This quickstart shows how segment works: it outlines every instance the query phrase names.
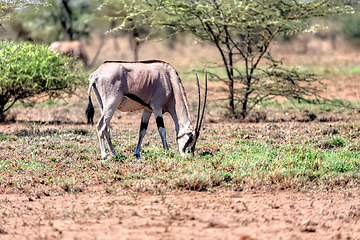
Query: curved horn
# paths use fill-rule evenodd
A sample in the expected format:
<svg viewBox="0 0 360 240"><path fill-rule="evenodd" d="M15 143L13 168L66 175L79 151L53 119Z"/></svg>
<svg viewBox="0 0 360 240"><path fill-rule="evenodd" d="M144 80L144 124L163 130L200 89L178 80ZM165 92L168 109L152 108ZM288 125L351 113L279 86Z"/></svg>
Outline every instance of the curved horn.
<svg viewBox="0 0 360 240"><path fill-rule="evenodd" d="M200 119L201 103L201 93L198 77L197 73L196 75L196 80L198 92L198 100L197 117L195 130L196 136L197 139L198 132L198 128Z"/></svg>
<svg viewBox="0 0 360 240"><path fill-rule="evenodd" d="M196 143L200 133L201 126L203 121L205 111L207 96L207 70L205 65L205 87L204 100L201 113L200 115L201 105L201 100L200 87L198 77L196 73L196 78L198 90L198 101L199 101L198 105L197 118L195 132L195 141L192 148L192 152L194 152Z"/></svg>

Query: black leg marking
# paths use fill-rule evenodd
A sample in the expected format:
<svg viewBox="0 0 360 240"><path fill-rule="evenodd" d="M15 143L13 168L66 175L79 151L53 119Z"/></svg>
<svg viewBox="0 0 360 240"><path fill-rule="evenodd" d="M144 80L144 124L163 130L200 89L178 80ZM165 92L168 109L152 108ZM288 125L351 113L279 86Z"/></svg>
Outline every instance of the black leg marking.
<svg viewBox="0 0 360 240"><path fill-rule="evenodd" d="M148 124L150 122L143 122L141 121L140 129L140 133L142 130L147 130Z"/></svg>
<svg viewBox="0 0 360 240"><path fill-rule="evenodd" d="M168 149L165 137L165 129L164 122L162 116L158 116L156 119L156 123L159 131L159 135L160 134L164 149L167 151Z"/></svg>
<svg viewBox="0 0 360 240"><path fill-rule="evenodd" d="M160 127L165 128L163 118L160 116L156 118L156 123L159 130Z"/></svg>

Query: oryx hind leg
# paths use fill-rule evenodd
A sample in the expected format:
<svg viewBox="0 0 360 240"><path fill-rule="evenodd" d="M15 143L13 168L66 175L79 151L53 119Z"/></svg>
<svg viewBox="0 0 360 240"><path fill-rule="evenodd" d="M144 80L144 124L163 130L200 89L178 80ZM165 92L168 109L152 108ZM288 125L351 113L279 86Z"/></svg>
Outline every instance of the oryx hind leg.
<svg viewBox="0 0 360 240"><path fill-rule="evenodd" d="M101 154L101 158L103 159L107 158L106 148L105 144L104 127L105 127L104 120L104 115L102 114L96 126L97 126L98 135L100 146Z"/></svg>
<svg viewBox="0 0 360 240"><path fill-rule="evenodd" d="M110 121L116 109L117 108L104 108L104 110L100 119L97 125L99 139L100 143L101 153L101 158L105 160L108 156L106 150L105 141L105 137L107 141L110 149L113 155L117 154L116 153L115 149L112 144L110 134Z"/></svg>
<svg viewBox="0 0 360 240"><path fill-rule="evenodd" d="M144 137L145 136L149 121L150 118L152 113L144 109L143 111L140 128L139 133L139 137L138 142L134 153L134 157L135 155L137 159L141 159L140 150L141 147L142 141Z"/></svg>

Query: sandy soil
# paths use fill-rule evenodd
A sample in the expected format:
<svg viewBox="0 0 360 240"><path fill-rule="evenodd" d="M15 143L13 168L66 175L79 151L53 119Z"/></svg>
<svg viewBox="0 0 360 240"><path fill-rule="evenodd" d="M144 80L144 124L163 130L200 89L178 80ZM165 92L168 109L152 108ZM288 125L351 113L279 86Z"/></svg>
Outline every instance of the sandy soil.
<svg viewBox="0 0 360 240"><path fill-rule="evenodd" d="M96 190L77 194L64 194L55 190L47 192L49 196L44 196L38 199L25 196L8 195L0 197L0 238L5 240L16 239L245 239L360 239L360 195L351 191L321 192L265 192L253 191L249 192L221 191L211 193L193 192L175 192L164 195L154 195L131 193L126 193L111 195Z"/></svg>
<svg viewBox="0 0 360 240"><path fill-rule="evenodd" d="M108 239L235 239L243 240L260 239L360 239L360 191L353 189L318 190L294 191L290 190L276 191L266 187L260 190L250 190L238 191L219 188L209 192L181 191L169 191L159 195L121 190L114 185L114 191L107 192L104 186L83 188L81 192L73 194L66 193L62 188L55 185L39 185L26 193L13 194L18 191L10 191L6 194L0 193L0 240L29 239L89 239L93 240ZM9 132L26 127L24 122L0 125L0 131ZM223 127L230 123L214 124L212 126ZM135 127L129 121L127 127ZM125 122L121 117L117 122ZM135 120L135 116L131 115L130 119ZM69 124L59 127L68 128Z"/></svg>

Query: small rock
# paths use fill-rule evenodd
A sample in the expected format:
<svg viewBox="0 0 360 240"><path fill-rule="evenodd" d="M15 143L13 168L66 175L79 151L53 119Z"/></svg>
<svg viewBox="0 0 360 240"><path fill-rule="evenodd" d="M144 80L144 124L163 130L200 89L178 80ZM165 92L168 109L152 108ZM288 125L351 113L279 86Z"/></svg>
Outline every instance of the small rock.
<svg viewBox="0 0 360 240"><path fill-rule="evenodd" d="M301 232L316 232L316 228L311 226L305 226L301 227Z"/></svg>
<svg viewBox="0 0 360 240"><path fill-rule="evenodd" d="M7 233L4 228L0 225L0 234L7 234Z"/></svg>

